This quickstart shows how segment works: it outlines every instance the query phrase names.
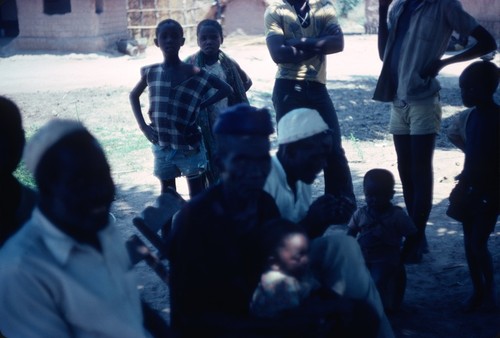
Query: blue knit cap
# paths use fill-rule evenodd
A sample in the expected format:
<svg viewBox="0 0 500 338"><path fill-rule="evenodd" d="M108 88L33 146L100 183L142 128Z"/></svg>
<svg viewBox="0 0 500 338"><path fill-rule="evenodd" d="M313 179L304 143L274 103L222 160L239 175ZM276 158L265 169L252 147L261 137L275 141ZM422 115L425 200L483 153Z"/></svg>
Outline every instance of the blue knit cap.
<svg viewBox="0 0 500 338"><path fill-rule="evenodd" d="M269 111L265 108L258 109L245 103L241 103L230 107L220 113L214 125L213 130L214 134L241 135L257 135L268 136L272 134L274 130Z"/></svg>

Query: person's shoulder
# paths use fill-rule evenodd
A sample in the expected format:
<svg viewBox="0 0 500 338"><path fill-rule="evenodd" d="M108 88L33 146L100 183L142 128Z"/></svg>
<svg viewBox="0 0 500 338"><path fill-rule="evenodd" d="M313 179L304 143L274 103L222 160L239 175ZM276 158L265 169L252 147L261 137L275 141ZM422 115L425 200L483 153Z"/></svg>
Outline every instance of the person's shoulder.
<svg viewBox="0 0 500 338"><path fill-rule="evenodd" d="M272 12L276 10L287 6L283 0L270 0L266 2L268 3L268 5L266 9L267 12Z"/></svg>
<svg viewBox="0 0 500 338"><path fill-rule="evenodd" d="M25 269L29 269L36 265L36 261L45 260L47 257L47 250L44 249L43 241L35 226L34 228L32 221L28 221L10 238L4 244L0 251L0 270L2 270L2 274L7 273L19 273Z"/></svg>
<svg viewBox="0 0 500 338"><path fill-rule="evenodd" d="M222 198L222 186L219 184L215 184L199 194L198 194L185 203L180 210L179 215L185 217L187 216L191 218L199 217L199 216L203 218L206 213L213 209L214 204L219 203Z"/></svg>
<svg viewBox="0 0 500 338"><path fill-rule="evenodd" d="M224 51L220 50L220 56L218 57L221 57L234 64L238 66L238 64L234 58L229 55Z"/></svg>
<svg viewBox="0 0 500 338"><path fill-rule="evenodd" d="M143 66L141 69L142 70L147 71L145 70L150 70L161 69L162 65L161 63L154 63L156 64L151 64Z"/></svg>
<svg viewBox="0 0 500 338"><path fill-rule="evenodd" d="M408 213L401 207L393 204L388 214L390 218L391 217L409 217Z"/></svg>
<svg viewBox="0 0 500 338"><path fill-rule="evenodd" d="M199 52L192 54L187 57L183 60L183 62L191 65L195 65L196 63L197 57Z"/></svg>
<svg viewBox="0 0 500 338"><path fill-rule="evenodd" d="M158 72L162 71L162 64L160 63L155 63L157 64L152 64L141 67L140 70L141 75L144 76L152 72Z"/></svg>

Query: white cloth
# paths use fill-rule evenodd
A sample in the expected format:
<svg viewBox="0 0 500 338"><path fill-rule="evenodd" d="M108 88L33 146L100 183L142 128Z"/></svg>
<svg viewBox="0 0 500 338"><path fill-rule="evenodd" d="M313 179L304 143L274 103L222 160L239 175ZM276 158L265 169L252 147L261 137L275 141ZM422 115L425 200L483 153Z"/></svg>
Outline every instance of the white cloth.
<svg viewBox="0 0 500 338"><path fill-rule="evenodd" d="M259 285L254 292L250 306L251 313L259 317L266 317L271 318L279 316L283 311L299 307L302 302L308 295L309 288L303 287L299 282L299 280L280 271L274 270L269 270L262 275Z"/></svg>
<svg viewBox="0 0 500 338"><path fill-rule="evenodd" d="M105 338L132 338L149 337L142 325L142 314L139 296L130 261L124 244L115 227L109 226L98 234L102 249L102 253L89 246L77 242L59 230L35 208L31 219L17 234L10 239L0 251L0 331L7 337L39 338L52 337L63 338L67 337L90 338L100 337Z"/></svg>
<svg viewBox="0 0 500 338"><path fill-rule="evenodd" d="M278 139L278 144L283 144L292 143L324 132L330 129L317 110L306 108L298 108L292 110L284 115L279 121L277 127Z"/></svg>
<svg viewBox="0 0 500 338"><path fill-rule="evenodd" d="M296 195L288 185L286 174L276 155L273 155L271 159L271 169L263 189L273 197L280 211L282 217L294 222L300 222L306 215L312 202L312 186L300 181L296 181Z"/></svg>

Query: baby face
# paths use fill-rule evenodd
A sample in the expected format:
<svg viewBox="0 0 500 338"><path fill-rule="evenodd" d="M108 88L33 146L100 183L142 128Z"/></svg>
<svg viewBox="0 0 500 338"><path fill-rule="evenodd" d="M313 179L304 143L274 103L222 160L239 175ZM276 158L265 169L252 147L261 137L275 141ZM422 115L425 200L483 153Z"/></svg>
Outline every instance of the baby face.
<svg viewBox="0 0 500 338"><path fill-rule="evenodd" d="M305 272L309 261L308 253L309 245L307 237L302 234L297 233L286 236L281 245L278 249L277 254L277 264L280 268L281 271L292 276L298 277Z"/></svg>

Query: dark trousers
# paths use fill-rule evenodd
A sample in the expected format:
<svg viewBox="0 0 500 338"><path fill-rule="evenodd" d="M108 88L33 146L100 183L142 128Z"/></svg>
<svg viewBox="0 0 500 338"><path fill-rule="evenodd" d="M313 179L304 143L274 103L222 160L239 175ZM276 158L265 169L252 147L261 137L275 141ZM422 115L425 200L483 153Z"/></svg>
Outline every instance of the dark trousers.
<svg viewBox="0 0 500 338"><path fill-rule="evenodd" d="M296 108L309 108L317 110L327 124L333 131L334 144L332 152L327 161L327 166L324 170L325 193L337 195L343 195L351 198L355 202L351 175L346 156L341 143L341 134L337 116L335 109L327 90L326 85L312 81L297 81L293 80L277 79L274 85L272 100L276 113L276 117L277 121L288 112Z"/></svg>
<svg viewBox="0 0 500 338"><path fill-rule="evenodd" d="M402 184L404 200L409 216L413 221L417 229L417 233L408 237L403 254L404 258L417 261L421 259L422 247L426 242L425 229L432 208L433 188L433 169L432 162L435 144L436 134L429 134L425 135L394 135L393 137L395 148L397 154L398 170Z"/></svg>

